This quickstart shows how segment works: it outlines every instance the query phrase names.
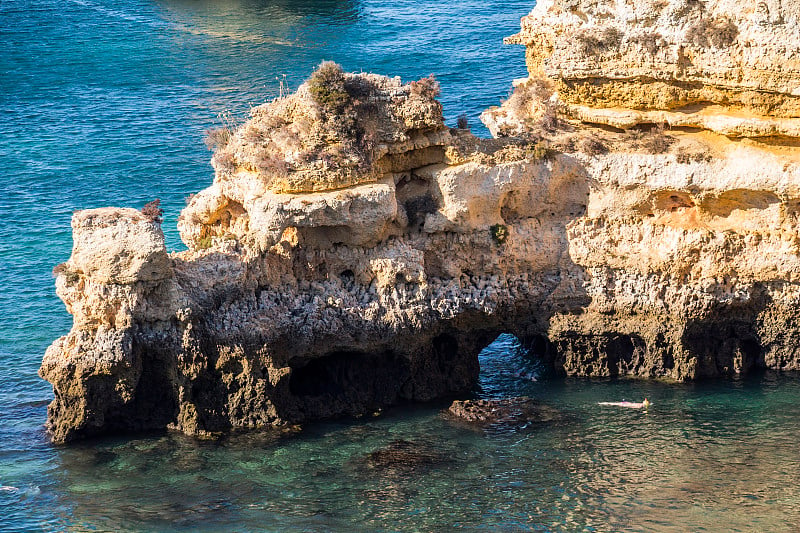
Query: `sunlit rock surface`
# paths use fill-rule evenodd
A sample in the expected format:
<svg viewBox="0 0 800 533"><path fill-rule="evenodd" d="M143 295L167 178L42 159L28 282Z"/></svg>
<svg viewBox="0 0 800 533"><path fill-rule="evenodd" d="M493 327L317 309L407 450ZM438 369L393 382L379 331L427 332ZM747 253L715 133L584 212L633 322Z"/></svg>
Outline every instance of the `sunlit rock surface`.
<svg viewBox="0 0 800 533"><path fill-rule="evenodd" d="M639 2L542 0L523 22L522 32L511 40L526 45L530 79L518 81L510 99L482 116L497 139L476 139L468 131L446 129L432 80L404 84L396 78L344 73L326 64L294 94L254 109L249 122L215 137L215 183L194 196L178 222L187 251L167 255L158 223L131 209L101 209L75 213L73 256L57 269L57 291L75 318L73 330L47 350L40 374L55 386L47 425L56 442L112 431L171 428L202 437L234 429L292 424L323 417L366 414L402 400L422 401L467 392L479 373L477 353L500 333L511 332L557 373L587 376L630 376L681 380L744 374L757 369L798 370L800 151L796 137L798 13L794 2Z"/></svg>
<svg viewBox="0 0 800 533"><path fill-rule="evenodd" d="M613 2L609 0L542 0L522 22L522 30L508 41L526 45L528 69L532 75L545 76L554 81L560 98L569 114L585 121L625 128L640 123L664 122L676 126L702 128L732 136L797 135L800 112L800 34L798 30L800 3L795 0L647 0L635 2Z"/></svg>

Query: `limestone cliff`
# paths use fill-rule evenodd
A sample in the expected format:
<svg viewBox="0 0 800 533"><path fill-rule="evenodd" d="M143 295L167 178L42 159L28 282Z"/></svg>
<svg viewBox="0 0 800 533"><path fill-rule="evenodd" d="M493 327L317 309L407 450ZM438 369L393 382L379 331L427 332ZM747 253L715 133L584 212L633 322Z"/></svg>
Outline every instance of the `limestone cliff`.
<svg viewBox="0 0 800 533"><path fill-rule="evenodd" d="M511 41L526 44L530 78L518 81L510 99L482 117L497 138L483 139L444 126L433 79L404 84L398 79L346 73L326 63L295 94L254 109L246 124L216 136L214 184L195 195L180 217L179 229L189 251L167 254L158 222L132 209L103 209L78 212L72 220L75 244L71 258L58 268L57 292L76 319L72 331L47 349L40 374L55 386L47 425L56 442L106 432L170 427L195 435L365 413L405 400L427 400L468 390L478 373L477 353L499 333L512 332L558 373L587 376L631 376L680 380L743 374L755 369L800 370L798 310L800 306L800 151L796 137L798 13L794 2L687 1L623 3L606 0L542 0Z"/></svg>
<svg viewBox="0 0 800 533"><path fill-rule="evenodd" d="M517 81L513 96L500 107L487 110L482 117L495 135L548 138L556 148L582 163L589 190L586 215L568 223L569 254L584 273L589 306L550 318L548 337L558 365L577 374L629 374L683 379L740 374L755 368L798 369L797 325L792 315L797 307L799 171L797 141L800 45L799 4L791 0L767 2L674 0L670 1L617 2L589 0L543 0L522 22L522 31L507 41L526 45L529 79Z"/></svg>
<svg viewBox="0 0 800 533"><path fill-rule="evenodd" d="M614 2L602 0L542 0L522 22L522 31L507 41L526 45L528 68L532 76L545 76L553 80L566 112L585 121L625 128L642 123L662 122L675 126L702 128L732 136L797 135L800 131L800 56L798 52L800 3L794 0L646 0L634 2Z"/></svg>

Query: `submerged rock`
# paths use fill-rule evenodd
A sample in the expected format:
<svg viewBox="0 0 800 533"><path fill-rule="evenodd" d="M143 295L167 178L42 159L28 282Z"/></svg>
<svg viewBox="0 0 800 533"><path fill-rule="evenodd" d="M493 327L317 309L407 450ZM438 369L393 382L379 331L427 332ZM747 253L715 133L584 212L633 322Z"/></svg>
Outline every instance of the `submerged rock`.
<svg viewBox="0 0 800 533"><path fill-rule="evenodd" d="M436 449L428 443L409 441L400 439L391 442L385 446L369 453L364 459L364 464L368 469L376 471L383 475L406 474L422 471L451 462L451 458L442 451Z"/></svg>
<svg viewBox="0 0 800 533"><path fill-rule="evenodd" d="M527 397L516 397L518 398L499 399L455 400L445 412L447 418L482 428L518 427L554 421L560 417L560 413L556 409L542 404L538 401Z"/></svg>
<svg viewBox="0 0 800 533"><path fill-rule="evenodd" d="M513 333L557 375L626 376L680 380L741 375L760 369L800 370L800 129L800 70L790 49L800 44L797 0L770 3L727 0L620 3L609 0L541 0L513 40L526 45L529 75L502 106L488 110L483 118L498 139L482 139L445 127L434 79L403 83L397 78L348 73L326 64L292 95L255 108L246 124L216 136L214 184L193 197L177 224L188 251L168 254L159 223L131 209L88 210L73 215L73 256L56 270L56 291L74 317L73 329L47 349L39 374L53 384L55 397L48 410L48 428L56 443L108 432L171 428L199 437L232 430L294 424L318 418L369 413L401 401L425 401L469 391L479 372L478 353L500 333Z"/></svg>

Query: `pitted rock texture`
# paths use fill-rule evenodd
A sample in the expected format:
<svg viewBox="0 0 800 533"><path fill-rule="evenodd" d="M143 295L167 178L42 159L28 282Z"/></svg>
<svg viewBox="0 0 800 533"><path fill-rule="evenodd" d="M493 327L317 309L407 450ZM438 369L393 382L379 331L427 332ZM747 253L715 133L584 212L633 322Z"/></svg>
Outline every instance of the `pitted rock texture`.
<svg viewBox="0 0 800 533"><path fill-rule="evenodd" d="M442 161L444 148L450 135L444 124L441 105L436 99L438 84L432 77L405 84L400 79L368 74L357 75L343 72L334 63L325 63L294 94L254 108L248 121L234 131L222 131L220 145L212 160L216 173L214 185L193 197L178 222L182 238L192 250L209 248L214 240L235 240L258 254L277 243L285 230L291 227L329 244L336 242L358 245L373 245L400 231L394 223L398 217L395 181L415 168Z"/></svg>
<svg viewBox="0 0 800 533"><path fill-rule="evenodd" d="M800 113L800 36L798 22L800 3L795 0L648 0L633 2L620 2L608 0L541 0L529 16L523 18L521 32L507 41L527 46L527 64L532 77L545 77L552 80L568 115L587 122L624 128L643 123L666 123L676 127L698 127L733 136L797 136Z"/></svg>
<svg viewBox="0 0 800 533"><path fill-rule="evenodd" d="M500 333L513 333L558 375L625 376L682 380L741 375L759 369L800 370L800 238L800 150L795 138L750 136L731 138L713 128L672 131L633 121L626 131L601 128L573 113L573 104L605 112L607 101L570 92L572 70L591 77L607 68L605 52L582 62L559 48L590 24L614 25L624 46L635 26L627 10L675 24L663 34L677 43L701 17L735 22L736 76L714 62L720 43L696 44L694 82L741 95L765 92L765 83L776 83L769 109L746 104L770 121L792 116L793 62L780 63L770 52L776 41L743 22L746 6L736 1L702 3L705 15L679 9L677 0L647 12L600 0L592 2L541 1L523 24L522 40L542 35L542 41L528 46L533 76L520 82L509 101L483 115L497 139L477 139L468 132L444 128L432 79L405 85L396 79L347 74L328 64L293 95L258 108L248 122L225 135L214 156L215 183L195 196L178 221L188 251L166 254L159 225L131 209L91 210L75 214L73 256L57 270L57 291L75 317L73 330L48 348L40 374L55 386L47 426L57 443L112 431L171 428L202 437L236 429L293 424L324 417L367 414L395 403L468 393L479 372L478 353ZM634 54L622 46L618 72L630 90L653 91L650 82L626 75L623 66ZM645 113L675 111L673 104L620 99L615 104ZM782 8L780 21L767 21L777 34L791 36L798 30L793 11ZM679 78L676 69L650 76L672 86ZM714 104L743 108L743 98ZM756 79L757 66L770 82Z"/></svg>

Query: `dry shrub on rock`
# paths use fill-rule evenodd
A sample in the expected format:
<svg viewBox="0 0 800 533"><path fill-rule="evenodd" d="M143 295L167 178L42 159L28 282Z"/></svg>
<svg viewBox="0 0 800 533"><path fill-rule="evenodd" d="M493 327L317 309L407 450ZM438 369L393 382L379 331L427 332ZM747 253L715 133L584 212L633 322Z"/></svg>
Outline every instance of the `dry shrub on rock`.
<svg viewBox="0 0 800 533"><path fill-rule="evenodd" d="M286 192L347 186L372 179L376 161L385 154L378 151L381 144L407 134L406 130L444 127L440 105L433 96L438 93L438 84L433 76L403 85L398 80L370 74L345 73L340 65L327 61L322 63L297 92L252 109L249 120L232 132L229 139L223 138L213 144L218 147L212 161L218 173L229 176L239 172L255 172L272 190ZM429 113L439 118L438 123L418 119Z"/></svg>
<svg viewBox="0 0 800 533"><path fill-rule="evenodd" d="M713 158L709 152L707 147L703 148L703 147L698 146L693 148L683 147L679 148L676 153L676 162L683 164L688 164L694 162L710 162Z"/></svg>
<svg viewBox="0 0 800 533"><path fill-rule="evenodd" d="M150 220L154 222L161 223L163 215L163 209L160 208L160 200L161 199L157 198L152 201L145 204L140 212Z"/></svg>
<svg viewBox="0 0 800 533"><path fill-rule="evenodd" d="M215 128L207 130L204 142L208 149L215 151L225 147L230 141L232 134L232 130L228 127L222 127L220 128Z"/></svg>
<svg viewBox="0 0 800 533"><path fill-rule="evenodd" d="M630 37L629 42L637 45L648 52L650 55L654 55L662 45L664 41L662 35L656 32L645 32L640 34Z"/></svg>
<svg viewBox="0 0 800 533"><path fill-rule="evenodd" d="M420 96L428 98L435 98L439 96L440 92L440 85L433 74L430 74L429 76L409 83L411 94L415 96Z"/></svg>
<svg viewBox="0 0 800 533"><path fill-rule="evenodd" d="M346 105L350 98L350 96L345 87L345 76L341 66L334 62L324 60L308 80L309 91L316 104L322 109L329 113L337 113Z"/></svg>
<svg viewBox="0 0 800 533"><path fill-rule="evenodd" d="M303 155L306 159L315 158L325 162L326 166L335 166L338 161L353 164L359 171L369 172L373 158L373 151L378 139L376 119L377 106L376 99L377 88L367 79L345 75L340 65L332 62L323 62L317 71L313 73L308 82L310 92L323 117L323 134L333 143L329 150L313 150ZM426 85L421 80L418 84Z"/></svg>
<svg viewBox="0 0 800 533"><path fill-rule="evenodd" d="M554 90L550 81L542 78L531 78L526 82L517 86L505 105L511 114L523 120L534 131L540 128L546 131L554 131L559 125L557 114L557 105L552 98Z"/></svg>
<svg viewBox="0 0 800 533"><path fill-rule="evenodd" d="M675 138L667 134L667 126L663 124L656 124L648 130L635 129L628 132L631 146L636 149L655 154L662 154L668 151L670 147L675 142Z"/></svg>
<svg viewBox="0 0 800 533"><path fill-rule="evenodd" d="M600 141L592 137L586 137L588 138L581 139L578 144L578 149L585 154L594 156L604 154L608 152L608 148Z"/></svg>

